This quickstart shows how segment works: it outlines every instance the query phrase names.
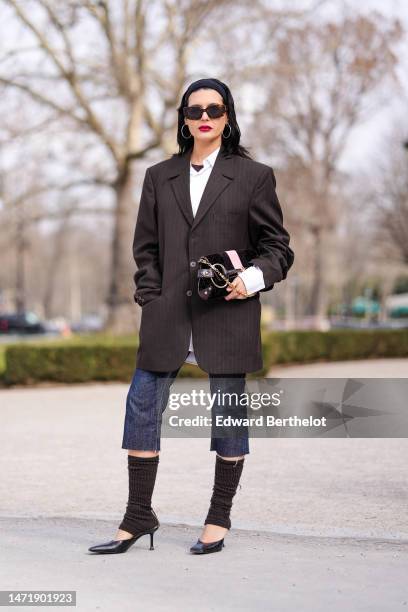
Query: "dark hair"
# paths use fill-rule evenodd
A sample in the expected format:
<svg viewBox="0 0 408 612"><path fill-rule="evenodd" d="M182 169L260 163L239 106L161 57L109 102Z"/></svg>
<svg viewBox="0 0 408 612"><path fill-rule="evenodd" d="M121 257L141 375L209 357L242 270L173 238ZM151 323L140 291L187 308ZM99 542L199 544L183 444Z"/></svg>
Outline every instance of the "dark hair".
<svg viewBox="0 0 408 612"><path fill-rule="evenodd" d="M212 79L220 84L226 92L226 96L221 94L225 105L227 106L228 118L228 123L232 129L230 135L227 139L222 135L221 151L230 154L234 154L246 158L253 159L248 149L239 144L240 140L241 134L236 118L233 97L227 85L217 79ZM172 156L181 156L193 148L194 142L194 138L184 138L181 132L184 122L183 107L188 105L188 99L190 94L187 87L182 97L180 105L177 109L178 114L177 140L179 147L179 151ZM200 89L213 89L210 87L200 87Z"/></svg>

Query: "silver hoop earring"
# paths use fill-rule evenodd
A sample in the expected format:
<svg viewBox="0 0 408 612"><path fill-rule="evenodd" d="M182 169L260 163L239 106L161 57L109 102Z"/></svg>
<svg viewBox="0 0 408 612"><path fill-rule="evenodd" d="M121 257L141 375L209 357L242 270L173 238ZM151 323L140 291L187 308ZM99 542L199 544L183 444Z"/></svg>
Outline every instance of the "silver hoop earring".
<svg viewBox="0 0 408 612"><path fill-rule="evenodd" d="M187 139L192 137L191 133L190 132L188 136L185 136L183 132L184 127L188 127L187 124L183 124L182 128L181 129L181 133L183 137L183 138Z"/></svg>
<svg viewBox="0 0 408 612"><path fill-rule="evenodd" d="M222 136L227 139L231 136L232 130L231 126L227 123L226 126L228 126L230 129L230 131L228 135L226 136L224 133L224 129L222 135ZM225 130L225 125L224 128Z"/></svg>

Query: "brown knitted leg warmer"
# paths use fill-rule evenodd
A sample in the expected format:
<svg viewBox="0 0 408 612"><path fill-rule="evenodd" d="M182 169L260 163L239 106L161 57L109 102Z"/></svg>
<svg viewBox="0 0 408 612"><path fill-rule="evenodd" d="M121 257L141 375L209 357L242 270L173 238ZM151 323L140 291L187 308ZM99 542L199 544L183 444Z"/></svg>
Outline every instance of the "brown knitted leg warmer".
<svg viewBox="0 0 408 612"><path fill-rule="evenodd" d="M151 457L139 457L128 455L129 495L126 512L119 528L128 532L134 535L143 531L147 531L160 523L151 507L151 500L154 488L157 472L159 460L159 455Z"/></svg>
<svg viewBox="0 0 408 612"><path fill-rule="evenodd" d="M214 484L210 507L204 524L212 524L221 526L229 529L231 528L230 513L232 505L232 500L236 492L239 483L243 468L245 457L238 460L228 460L221 458L217 453L216 458Z"/></svg>

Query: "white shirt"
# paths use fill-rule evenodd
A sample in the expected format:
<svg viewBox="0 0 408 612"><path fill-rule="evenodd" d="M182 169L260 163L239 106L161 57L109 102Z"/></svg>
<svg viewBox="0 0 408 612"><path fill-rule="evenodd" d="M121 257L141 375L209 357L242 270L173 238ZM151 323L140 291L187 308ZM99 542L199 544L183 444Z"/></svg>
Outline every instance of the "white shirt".
<svg viewBox="0 0 408 612"><path fill-rule="evenodd" d="M205 187L219 151L219 147L203 160L203 167L197 172L193 167L190 163L190 195L193 213L194 217L195 216ZM265 287L263 274L261 269L256 266L251 266L237 275L244 281L247 292L252 293L264 288ZM192 334L191 332L189 351L188 355L185 361L197 365L197 362L195 358L192 340Z"/></svg>

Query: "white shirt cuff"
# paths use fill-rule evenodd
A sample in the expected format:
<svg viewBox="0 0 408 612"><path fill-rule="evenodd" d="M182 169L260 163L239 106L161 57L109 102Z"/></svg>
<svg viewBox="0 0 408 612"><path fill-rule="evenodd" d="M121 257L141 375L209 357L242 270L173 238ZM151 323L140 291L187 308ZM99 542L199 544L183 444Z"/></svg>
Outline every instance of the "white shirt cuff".
<svg viewBox="0 0 408 612"><path fill-rule="evenodd" d="M247 293L252 293L256 292L265 287L264 279L262 271L258 266L253 265L250 266L242 272L238 273L238 276L241 278L245 285Z"/></svg>

